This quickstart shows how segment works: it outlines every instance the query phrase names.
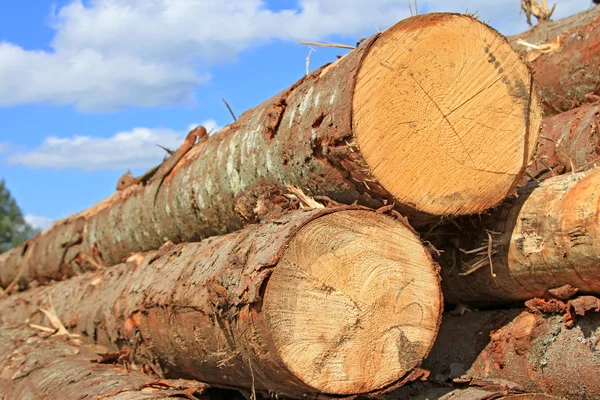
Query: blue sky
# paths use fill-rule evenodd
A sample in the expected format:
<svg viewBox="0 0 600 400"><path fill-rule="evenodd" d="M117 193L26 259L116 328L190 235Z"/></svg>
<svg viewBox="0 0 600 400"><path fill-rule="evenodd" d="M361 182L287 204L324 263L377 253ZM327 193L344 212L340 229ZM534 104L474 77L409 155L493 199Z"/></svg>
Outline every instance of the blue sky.
<svg viewBox="0 0 600 400"><path fill-rule="evenodd" d="M71 1L20 0L0 2L0 174L30 222L44 227L52 221L85 209L114 192L117 178L129 168L137 174L162 161L163 153L155 144L176 148L192 125L199 124L218 128L232 121L221 100L225 97L238 115L291 85L305 73L305 62L309 49L297 44L295 40L325 40L351 44L410 15L408 3L402 0L232 0L109 0ZM422 0L418 2L419 13L434 11L475 12L504 34L513 34L527 29L524 15L520 14L519 0ZM558 0L555 17L564 17L592 6L591 0ZM344 54L345 50L319 48L309 56L311 70Z"/></svg>

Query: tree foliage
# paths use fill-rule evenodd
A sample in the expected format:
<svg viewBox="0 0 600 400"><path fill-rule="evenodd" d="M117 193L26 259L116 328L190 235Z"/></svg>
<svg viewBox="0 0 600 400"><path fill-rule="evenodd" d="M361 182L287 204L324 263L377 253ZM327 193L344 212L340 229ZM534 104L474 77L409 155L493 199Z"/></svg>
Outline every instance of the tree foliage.
<svg viewBox="0 0 600 400"><path fill-rule="evenodd" d="M37 234L40 231L32 227L26 222L19 207L7 188L4 180L0 180L0 253L1 253L19 244Z"/></svg>

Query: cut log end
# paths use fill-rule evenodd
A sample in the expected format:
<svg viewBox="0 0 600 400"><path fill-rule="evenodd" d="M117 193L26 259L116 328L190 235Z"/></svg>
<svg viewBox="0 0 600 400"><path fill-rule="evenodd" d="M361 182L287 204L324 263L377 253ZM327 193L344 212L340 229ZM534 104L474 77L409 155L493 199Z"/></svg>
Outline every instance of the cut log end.
<svg viewBox="0 0 600 400"><path fill-rule="evenodd" d="M374 176L400 203L411 204L418 210L437 215L477 213L499 204L514 187L533 153L541 122L542 112L529 70L506 40L489 27L470 17L447 14L429 14L402 21L377 40L365 58L358 74L353 103L353 122L357 143Z"/></svg>
<svg viewBox="0 0 600 400"><path fill-rule="evenodd" d="M388 217L365 211L352 211L325 215L307 224L290 243L269 281L265 294L263 308L275 347L284 363L295 376L318 391L333 394L353 394L377 391L398 381L417 366L429 352L438 330L441 308L441 298L436 265L412 231Z"/></svg>

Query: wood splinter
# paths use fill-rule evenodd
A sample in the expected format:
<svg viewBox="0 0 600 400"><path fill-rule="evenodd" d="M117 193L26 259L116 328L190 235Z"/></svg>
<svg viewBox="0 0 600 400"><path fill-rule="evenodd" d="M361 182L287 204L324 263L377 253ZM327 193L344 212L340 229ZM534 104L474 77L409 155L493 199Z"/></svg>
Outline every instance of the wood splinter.
<svg viewBox="0 0 600 400"><path fill-rule="evenodd" d="M152 168L138 177L133 177L130 171L121 176L119 179L116 187L117 191L121 191L131 186L141 183L145 185L159 179L163 180L170 173L180 160L196 143L196 138L198 138L198 143L205 141L208 137L207 129L203 126L198 126L189 132L181 146L174 152L161 164Z"/></svg>

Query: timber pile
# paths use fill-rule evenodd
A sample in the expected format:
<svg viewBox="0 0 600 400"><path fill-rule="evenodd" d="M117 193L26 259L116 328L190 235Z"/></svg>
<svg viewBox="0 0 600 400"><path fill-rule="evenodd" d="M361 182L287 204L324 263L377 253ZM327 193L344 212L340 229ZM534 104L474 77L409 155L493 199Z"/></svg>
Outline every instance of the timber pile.
<svg viewBox="0 0 600 400"><path fill-rule="evenodd" d="M178 397L217 399L239 395L302 398L348 398L382 396L387 399L514 399L600 398L600 315L583 315L600 309L600 238L600 171L594 167L600 152L599 104L591 104L567 111L571 106L595 99L593 85L600 86L600 72L582 63L599 59L597 8L561 21L548 21L509 41L473 17L453 14L428 14L409 18L372 37L333 64L322 67L209 138L201 126L190 133L184 144L165 163L137 179L124 174L113 197L62 221L26 243L0 255L0 351L0 397L142 399ZM561 47L540 46L550 36L560 36ZM573 32L587 32L579 41L571 43ZM549 69L576 79L562 79ZM456 310L442 313L444 304Z"/></svg>

